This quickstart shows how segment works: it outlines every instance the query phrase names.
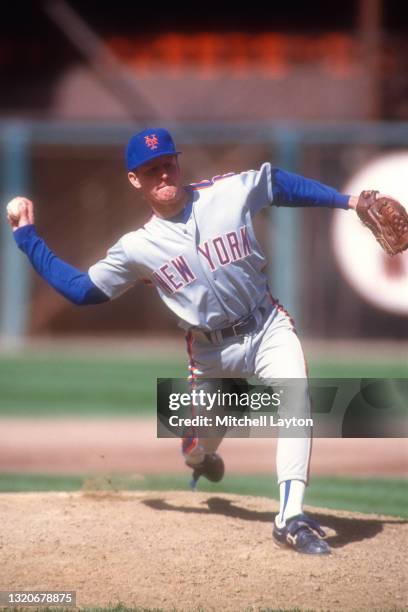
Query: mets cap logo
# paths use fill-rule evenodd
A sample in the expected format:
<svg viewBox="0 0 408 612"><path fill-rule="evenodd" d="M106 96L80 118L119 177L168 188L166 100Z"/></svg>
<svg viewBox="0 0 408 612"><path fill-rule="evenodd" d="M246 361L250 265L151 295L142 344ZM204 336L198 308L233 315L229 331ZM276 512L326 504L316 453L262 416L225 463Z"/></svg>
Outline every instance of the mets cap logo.
<svg viewBox="0 0 408 612"><path fill-rule="evenodd" d="M151 135L144 136L146 146L150 148L152 150L154 150L158 148L159 142L157 137L155 134L151 134Z"/></svg>

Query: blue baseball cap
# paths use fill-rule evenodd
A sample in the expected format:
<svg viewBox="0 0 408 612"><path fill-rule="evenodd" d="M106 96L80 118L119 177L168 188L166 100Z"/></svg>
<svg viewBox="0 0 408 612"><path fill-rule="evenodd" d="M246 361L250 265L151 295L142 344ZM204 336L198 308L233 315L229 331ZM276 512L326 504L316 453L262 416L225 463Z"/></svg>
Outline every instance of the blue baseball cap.
<svg viewBox="0 0 408 612"><path fill-rule="evenodd" d="M128 171L134 170L149 161L157 157L164 155L177 155L182 152L176 150L174 142L169 132L163 128L148 128L132 136L129 142L126 151L126 162Z"/></svg>

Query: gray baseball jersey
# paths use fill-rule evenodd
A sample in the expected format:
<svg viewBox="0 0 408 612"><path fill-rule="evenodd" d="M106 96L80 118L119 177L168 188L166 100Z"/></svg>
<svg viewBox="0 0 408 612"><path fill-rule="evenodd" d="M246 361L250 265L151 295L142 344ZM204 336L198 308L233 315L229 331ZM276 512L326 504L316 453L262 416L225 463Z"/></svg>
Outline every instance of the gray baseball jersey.
<svg viewBox="0 0 408 612"><path fill-rule="evenodd" d="M89 269L89 275L94 284L111 298L117 297L139 280L151 281L166 304L180 318L180 325L185 328L197 327L206 330L220 329L227 326L255 310L264 297L267 290L267 281L264 272L266 261L254 233L252 218L260 209L272 203L271 165L265 162L260 169L220 176L187 187L191 194L190 200L183 212L172 218L162 219L154 215L142 228L126 234L108 251L107 256Z"/></svg>
<svg viewBox="0 0 408 612"><path fill-rule="evenodd" d="M191 193L190 201L182 213L169 219L161 219L154 215L142 228L124 235L108 252L106 257L91 267L88 273L95 285L111 298L117 297L137 281L149 279L155 285L160 296L171 310L178 316L182 327L214 330L226 327L252 312L267 300L267 280L264 272L266 260L255 237L252 221L254 215L273 201L271 164L265 162L260 169L220 176L188 187ZM305 378L306 372L302 350L288 315L269 299L270 307L267 316L254 336L227 342L224 346L212 345L187 333L190 379L257 376L264 381L285 377ZM292 479L306 481L311 440L304 438L283 438L278 440L277 467L279 483ZM206 453L213 452L222 439L197 436L188 446L183 445L183 452L189 465L200 464ZM310 409L307 395L305 391L297 403L302 415L307 415Z"/></svg>

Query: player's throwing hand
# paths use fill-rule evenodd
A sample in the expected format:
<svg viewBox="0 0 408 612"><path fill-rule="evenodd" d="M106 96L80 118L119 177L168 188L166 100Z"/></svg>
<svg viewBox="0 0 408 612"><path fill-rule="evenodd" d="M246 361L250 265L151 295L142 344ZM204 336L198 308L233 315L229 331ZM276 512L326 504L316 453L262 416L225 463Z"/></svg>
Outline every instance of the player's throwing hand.
<svg viewBox="0 0 408 612"><path fill-rule="evenodd" d="M34 206L32 201L24 197L17 196L10 201L7 205L7 218L10 225L14 232L18 228L35 223L34 215Z"/></svg>

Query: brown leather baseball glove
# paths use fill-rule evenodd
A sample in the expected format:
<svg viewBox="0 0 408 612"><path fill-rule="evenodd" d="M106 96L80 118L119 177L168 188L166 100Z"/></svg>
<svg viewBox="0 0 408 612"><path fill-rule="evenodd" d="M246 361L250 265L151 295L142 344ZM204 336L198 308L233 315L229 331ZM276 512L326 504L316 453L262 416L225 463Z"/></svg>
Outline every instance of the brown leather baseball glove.
<svg viewBox="0 0 408 612"><path fill-rule="evenodd" d="M363 223L370 229L381 246L388 254L392 256L402 252L408 248L408 214L404 207L397 201L387 196L380 196L378 191L370 190L372 191L364 191L360 194L356 208L356 212Z"/></svg>

